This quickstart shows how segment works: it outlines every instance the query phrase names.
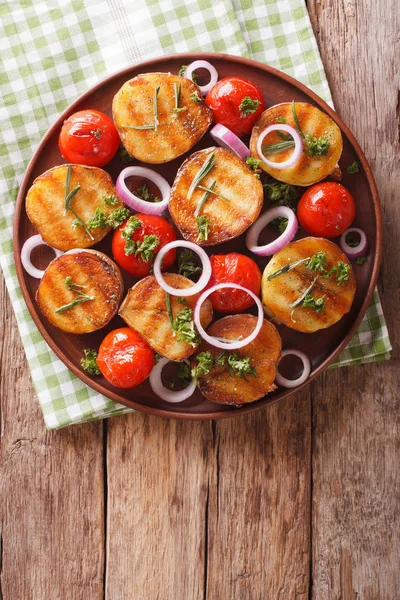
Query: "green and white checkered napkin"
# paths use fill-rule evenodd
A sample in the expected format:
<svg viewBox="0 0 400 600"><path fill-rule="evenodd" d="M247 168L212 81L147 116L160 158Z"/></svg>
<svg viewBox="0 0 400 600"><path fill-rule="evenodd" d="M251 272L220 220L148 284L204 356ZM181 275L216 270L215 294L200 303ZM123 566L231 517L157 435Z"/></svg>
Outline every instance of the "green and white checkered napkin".
<svg viewBox="0 0 400 600"><path fill-rule="evenodd" d="M0 147L2 172L0 218L1 263L47 428L54 428L128 412L127 408L116 404L92 390L71 373L46 345L29 315L18 284L12 253L12 222L18 187L28 162L44 133L62 111L85 90L105 76L136 62L169 53L213 51L250 57L285 71L305 84L330 103L331 96L306 9L303 0L88 0L84 2L80 0L9 0L0 4L0 54L3 68L0 74ZM372 304L356 335L336 362L335 366L388 359L391 348L379 298L376 292Z"/></svg>

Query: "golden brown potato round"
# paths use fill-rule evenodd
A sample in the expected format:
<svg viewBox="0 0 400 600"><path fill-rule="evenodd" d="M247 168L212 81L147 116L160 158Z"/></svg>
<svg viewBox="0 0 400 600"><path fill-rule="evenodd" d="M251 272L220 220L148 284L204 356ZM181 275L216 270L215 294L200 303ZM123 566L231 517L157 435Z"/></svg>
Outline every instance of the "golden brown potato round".
<svg viewBox="0 0 400 600"><path fill-rule="evenodd" d="M36 299L43 314L53 325L68 333L81 334L89 333L102 328L115 316L122 298L123 290L123 281L118 267L109 257L99 251L91 250L73 250L54 259L47 268L36 293ZM91 299L59 312L60 308L82 298L83 294Z"/></svg>
<svg viewBox="0 0 400 600"><path fill-rule="evenodd" d="M67 172L68 165L61 165L51 169L36 178L26 197L26 210L28 217L40 234L45 242L57 249L65 251L75 248L88 248L99 242L111 231L111 227L90 229L93 239L87 234L82 226L73 227L76 217L70 210L64 216L64 208ZM101 208L107 216L122 204L118 198L110 175L100 168L80 165L71 165L71 177L69 191L73 190L79 182L80 188L70 206L85 223L93 217L97 208ZM104 203L103 198L114 196L116 204L110 207Z"/></svg>
<svg viewBox="0 0 400 600"><path fill-rule="evenodd" d="M342 137L340 129L330 117L309 103L301 102L296 102L295 107L299 122L304 135L308 134L317 138L325 135L331 144L326 156L312 157L304 150L298 162L290 168L280 170L266 165L262 160L259 166L266 172L277 180L290 184L300 186L308 186L320 181L330 175L337 168L337 164L342 152ZM250 143L251 156L258 158L257 143L260 134L267 127L284 119L287 124L297 129L293 117L291 103L287 102L276 105L264 111L253 130ZM282 162L288 159L293 151L293 147L282 152L268 157L271 161ZM264 140L264 144L274 144L283 141L277 132L271 132ZM307 141L303 147L307 150Z"/></svg>
<svg viewBox="0 0 400 600"><path fill-rule="evenodd" d="M226 149L211 147L197 152L190 156L182 165L178 171L172 188L169 209L173 220L185 239L197 243L202 246L218 244L239 236L258 218L263 202L263 188L260 181L241 159ZM214 190L226 199L210 194L198 216L205 216L210 220L208 239L198 239L199 233L195 213L196 208L205 191L197 186L189 200L188 196L189 188L195 176L213 152L215 157L215 165L199 184L204 187L208 187L216 181Z"/></svg>
<svg viewBox="0 0 400 600"><path fill-rule="evenodd" d="M289 327L298 331L309 333L329 327L339 321L350 309L355 295L356 285L352 268L347 258L336 244L328 240L320 238L308 237L289 244L279 252L275 254L264 270L262 282L262 301L267 314ZM308 269L305 261L288 272L268 280L268 277L284 266L312 256L320 251L326 254L325 270L329 271L340 261L350 266L349 279L338 286L336 273L328 278L318 271ZM293 304L304 294L318 275L317 280L309 293L316 301L323 297L325 307L321 312L317 312L311 307L300 306L293 312Z"/></svg>
<svg viewBox="0 0 400 600"><path fill-rule="evenodd" d="M232 374L227 364L223 365L214 365L208 375L201 377L198 382L198 386L202 394L208 399L213 402L238 406L258 400L276 388L274 383L277 367L281 354L281 338L275 327L269 321L264 320L260 333L253 342L235 352L241 357L250 357L251 366L256 369L256 376L247 373L244 377ZM257 324L257 317L245 314L227 316L213 323L206 332L210 335L230 339L235 339L248 336ZM210 352L215 360L221 354L221 350L212 346L204 341L200 346L196 355L202 352ZM197 365L196 356L192 359L192 368ZM232 353L227 351L226 356Z"/></svg>
<svg viewBox="0 0 400 600"><path fill-rule="evenodd" d="M139 75L125 83L114 97L112 108L114 121L122 142L128 153L135 158L143 162L157 164L169 162L191 149L196 142L204 135L212 121L212 112L202 99L198 86L190 80L168 73L149 73ZM154 126L155 89L160 87L157 99L158 115L158 124L157 129L133 129L131 127ZM175 89L176 85L180 85L180 93L179 108L185 109L174 113L175 103ZM200 99L197 103L196 98Z"/></svg>
<svg viewBox="0 0 400 600"><path fill-rule="evenodd" d="M193 345L185 341L180 341L172 328L167 309L166 294L158 284L154 276L148 276L140 281L129 290L120 308L119 314L130 327L139 333L144 340L158 353L174 361L183 360L195 352L198 344ZM185 308L194 309L199 294L182 298L170 296L173 318L175 319L178 313ZM174 273L164 273L164 280L170 285L178 289L191 287L193 283L190 279ZM213 312L211 302L208 298L202 305L201 314L201 321L204 328L211 322Z"/></svg>

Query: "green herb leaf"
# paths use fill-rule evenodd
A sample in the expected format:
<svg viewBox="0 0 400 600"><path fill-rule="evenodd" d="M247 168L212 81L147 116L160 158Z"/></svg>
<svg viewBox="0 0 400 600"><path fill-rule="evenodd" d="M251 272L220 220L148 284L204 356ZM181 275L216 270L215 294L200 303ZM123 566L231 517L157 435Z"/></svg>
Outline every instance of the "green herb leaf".
<svg viewBox="0 0 400 600"><path fill-rule="evenodd" d="M319 297L321 298L316 299L308 293L304 298L302 303L302 307L307 308L307 307L312 308L315 312L319 313L323 311L326 307L324 301L325 296Z"/></svg>
<svg viewBox="0 0 400 600"><path fill-rule="evenodd" d="M268 156L277 154L287 150L295 146L295 142L292 140L285 140L285 141L274 143L276 144L263 145L262 149L264 156Z"/></svg>
<svg viewBox="0 0 400 600"><path fill-rule="evenodd" d="M304 138L305 137L300 125L297 114L294 100L292 100L291 106L293 119L295 123L297 129L301 136L302 137Z"/></svg>
<svg viewBox="0 0 400 600"><path fill-rule="evenodd" d="M347 173L351 175L356 173L359 172L359 166L357 162L355 160L352 164L347 167Z"/></svg>
<svg viewBox="0 0 400 600"><path fill-rule="evenodd" d="M104 212L100 207L97 207L93 216L88 220L86 224L89 229L94 229L98 228L105 229L109 227L109 223L107 215Z"/></svg>
<svg viewBox="0 0 400 600"><path fill-rule="evenodd" d="M246 158L246 163L249 168L255 171L259 170L259 166L262 161L256 158L250 156Z"/></svg>
<svg viewBox="0 0 400 600"><path fill-rule="evenodd" d="M208 241L210 220L207 216L203 215L196 218L198 233L197 241Z"/></svg>
<svg viewBox="0 0 400 600"><path fill-rule="evenodd" d="M193 179L188 192L187 198L190 199L195 189L200 183L210 172L216 164L215 157L215 153L213 152L208 155L206 160Z"/></svg>
<svg viewBox="0 0 400 600"><path fill-rule="evenodd" d="M83 349L84 357L79 361L82 367L88 374L93 375L100 375L101 373L96 360L99 353L94 349Z"/></svg>
<svg viewBox="0 0 400 600"><path fill-rule="evenodd" d="M300 195L298 188L292 185L279 182L275 182L271 183L267 183L263 185L267 198L274 204L287 206L294 209L297 201Z"/></svg>
<svg viewBox="0 0 400 600"><path fill-rule="evenodd" d="M355 261L356 264L361 266L369 259L365 256L359 256L361 257L357 257Z"/></svg>
<svg viewBox="0 0 400 600"><path fill-rule="evenodd" d="M275 219L269 223L269 228L274 231L276 231L282 234L286 229L288 224L288 219L283 217L280 217Z"/></svg>
<svg viewBox="0 0 400 600"><path fill-rule="evenodd" d="M178 364L177 376L183 383L185 389L192 381L190 365L188 363L184 361L183 361Z"/></svg>
<svg viewBox="0 0 400 600"><path fill-rule="evenodd" d="M304 137L307 145L307 154L312 157L316 157L323 156L327 155L331 144L327 136L323 136L316 138L308 134Z"/></svg>
<svg viewBox="0 0 400 600"><path fill-rule="evenodd" d="M257 109L261 102L258 100L253 99L249 96L245 96L242 100L239 106L239 109L243 117L244 116L249 115L254 113Z"/></svg>
<svg viewBox="0 0 400 600"><path fill-rule="evenodd" d="M64 202L64 216L68 213L67 201L69 193L70 184L72 173L72 167L70 163L67 168L66 181L65 191Z"/></svg>
<svg viewBox="0 0 400 600"><path fill-rule="evenodd" d="M134 192L137 197L149 202L154 202L156 203L161 202L161 198L157 196L156 196L150 192L147 185L145 183Z"/></svg>
<svg viewBox="0 0 400 600"><path fill-rule="evenodd" d="M74 282L71 276L67 276L64 282L68 290L77 294L77 297L72 301L56 309L54 313L58 314L70 309L80 304L94 299L94 296L90 296L86 294L82 291L85 287Z"/></svg>
<svg viewBox="0 0 400 600"><path fill-rule="evenodd" d="M189 65L182 65L179 70L178 72L178 76L183 77L184 77L184 74L188 66ZM193 72L191 77L193 82L196 83L198 83L198 77L196 73L194 72Z"/></svg>
<svg viewBox="0 0 400 600"><path fill-rule="evenodd" d="M230 202L230 200L221 194L215 191L214 188L215 184L217 183L215 179L209 187L207 187L200 185L197 186L199 189L204 190L226 201L226 202Z"/></svg>
<svg viewBox="0 0 400 600"><path fill-rule="evenodd" d="M135 159L131 156L125 148L124 146L121 146L120 151L120 157L123 163L128 164L132 162L134 162Z"/></svg>
<svg viewBox="0 0 400 600"><path fill-rule="evenodd" d="M108 218L108 223L113 229L117 229L123 222L131 217L131 211L124 207L120 206L111 213Z"/></svg>
<svg viewBox="0 0 400 600"><path fill-rule="evenodd" d="M172 328L174 328L174 322L172 309L171 300L170 294L167 291L165 294L166 300L166 304L167 312L170 322Z"/></svg>
<svg viewBox="0 0 400 600"><path fill-rule="evenodd" d="M346 243L351 247L355 247L359 246L360 242L359 235L358 237L353 233L351 232L346 234L345 239Z"/></svg>
<svg viewBox="0 0 400 600"><path fill-rule="evenodd" d="M242 357L236 352L234 351L227 357L227 363L229 368L234 375L244 378L246 374L256 376L256 370L251 364L251 360L250 356Z"/></svg>
<svg viewBox="0 0 400 600"><path fill-rule="evenodd" d="M66 311L80 304L94 299L94 296L82 296L75 299L71 302L56 309L54 312L58 314Z"/></svg>
<svg viewBox="0 0 400 600"><path fill-rule="evenodd" d="M175 115L177 115L182 111L188 110L186 106L182 107L180 107L181 89L181 83L174 83L174 94L175 106L173 111Z"/></svg>
<svg viewBox="0 0 400 600"><path fill-rule="evenodd" d="M351 269L350 265L342 261L338 261L337 266L332 269L336 274L337 285L340 286L345 282L349 280L350 278Z"/></svg>
<svg viewBox="0 0 400 600"><path fill-rule="evenodd" d="M72 291L77 291L75 292L82 294L81 290L86 288L86 286L81 285L74 282L71 276L67 276L64 281L65 284L68 289Z"/></svg>
<svg viewBox="0 0 400 600"><path fill-rule="evenodd" d="M133 126L125 125L121 125L122 128L130 130L156 130L155 124L152 124L148 125Z"/></svg>
<svg viewBox="0 0 400 600"><path fill-rule="evenodd" d="M70 209L71 211L71 205L76 195L80 189L80 183L78 183L68 194L65 200L65 215Z"/></svg>
<svg viewBox="0 0 400 600"><path fill-rule="evenodd" d="M319 272L326 275L326 266L327 256L325 252L320 251L312 255L308 261L306 267L311 270Z"/></svg>
<svg viewBox="0 0 400 600"><path fill-rule="evenodd" d="M298 307L301 306L306 297L309 295L315 284L318 278L318 276L316 276L312 282L302 295L296 300L288 306L293 309L291 313L291 320L294 322L293 316Z"/></svg>
<svg viewBox="0 0 400 600"><path fill-rule="evenodd" d="M194 380L196 384L201 377L208 375L211 370L213 366L213 358L211 352L201 352L196 356L197 364L191 371L191 375Z"/></svg>
<svg viewBox="0 0 400 600"><path fill-rule="evenodd" d="M269 281L283 274L287 273L293 269L297 266L309 260L309 256L305 258L301 259L293 263L290 263L282 267L268 276L267 279Z"/></svg>
<svg viewBox="0 0 400 600"><path fill-rule="evenodd" d="M215 180L211 183L209 188L205 188L206 190L202 197L200 199L194 213L195 217L198 217L199 213L207 200L212 192L213 192L213 189L216 184L216 180Z"/></svg>
<svg viewBox="0 0 400 600"><path fill-rule="evenodd" d="M151 234L153 235L144 235L142 242L136 242L136 248L134 253L136 257L139 255L141 256L142 260L146 262L154 259L154 251L160 243L158 235Z"/></svg>
<svg viewBox="0 0 400 600"><path fill-rule="evenodd" d="M173 322L172 327L174 331L177 335L177 340L186 342L195 347L200 341L200 337L195 327L193 319L193 313L192 309L188 307L184 307L176 316Z"/></svg>
<svg viewBox="0 0 400 600"><path fill-rule="evenodd" d="M153 108L154 116L154 129L157 133L159 124L158 115L158 95L160 90L160 86L156 86L154 92L154 104Z"/></svg>
<svg viewBox="0 0 400 600"><path fill-rule="evenodd" d="M179 252L178 259L178 273L186 277L190 277L202 271L202 268L199 266L197 266L194 260L194 253L189 249L185 249Z"/></svg>
<svg viewBox="0 0 400 600"><path fill-rule="evenodd" d="M192 93L190 97L190 100L195 103L200 103L204 101L197 91L196 91Z"/></svg>
<svg viewBox="0 0 400 600"><path fill-rule="evenodd" d="M117 197L114 195L110 195L108 196L104 196L103 195L102 200L106 206L117 206L119 205L119 201Z"/></svg>
<svg viewBox="0 0 400 600"><path fill-rule="evenodd" d="M282 116L278 116L276 119L276 122L282 124L287 124L287 120L286 118Z"/></svg>

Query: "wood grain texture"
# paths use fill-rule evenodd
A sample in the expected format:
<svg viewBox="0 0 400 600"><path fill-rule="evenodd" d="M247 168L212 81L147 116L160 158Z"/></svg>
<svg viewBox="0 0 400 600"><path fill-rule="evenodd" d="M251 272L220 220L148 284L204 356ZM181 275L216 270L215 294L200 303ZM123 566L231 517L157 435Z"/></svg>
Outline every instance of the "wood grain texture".
<svg viewBox="0 0 400 600"><path fill-rule="evenodd" d="M5 600L80 600L84 598L99 600L103 597L103 569L104 565L103 478L102 424L98 423L70 428L57 432L46 431L29 373L8 295L2 281L1 295L2 335L0 349L1 379L0 391L0 599Z"/></svg>
<svg viewBox="0 0 400 600"><path fill-rule="evenodd" d="M381 296L394 348L393 361L326 373L313 384L313 526L312 598L337 599L390 600L400 597L400 582L398 567L400 561L399 528L400 485L398 444L399 440L399 320L398 316L400 268L398 257L400 212L399 198L400 176L399 112L400 108L400 5L390 0L374 1L310 0L308 6L333 93L336 109L355 134L372 166L383 205L384 227L384 254L380 284Z"/></svg>

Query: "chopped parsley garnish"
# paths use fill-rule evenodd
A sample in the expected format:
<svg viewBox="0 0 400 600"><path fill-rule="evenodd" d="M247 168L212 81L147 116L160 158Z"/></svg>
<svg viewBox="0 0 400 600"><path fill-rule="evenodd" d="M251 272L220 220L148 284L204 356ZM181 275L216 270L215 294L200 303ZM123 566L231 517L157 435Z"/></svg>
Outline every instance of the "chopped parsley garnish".
<svg viewBox="0 0 400 600"><path fill-rule="evenodd" d="M307 307L312 308L315 312L319 313L321 312L326 308L324 302L324 296L321 297L317 299L312 296L313 295L307 294L304 298L302 303L302 307L307 308Z"/></svg>
<svg viewBox="0 0 400 600"><path fill-rule="evenodd" d="M117 197L115 195L112 195L108 196L104 196L103 195L102 200L106 206L117 206L119 205L119 201Z"/></svg>
<svg viewBox="0 0 400 600"><path fill-rule="evenodd" d="M96 360L99 353L94 349L83 349L84 357L80 359L80 363L84 371L91 375L100 375L101 373Z"/></svg>
<svg viewBox="0 0 400 600"><path fill-rule="evenodd" d="M57 314L64 312L80 304L94 299L94 296L89 296L82 291L86 287L78 284L73 281L71 276L67 276L64 281L65 285L67 289L76 294L75 299L69 303L62 306L56 309L55 312Z"/></svg>
<svg viewBox="0 0 400 600"><path fill-rule="evenodd" d="M197 91L196 91L192 93L190 97L190 100L195 103L200 103L204 101Z"/></svg>
<svg viewBox="0 0 400 600"><path fill-rule="evenodd" d="M189 65L182 65L179 70L178 72L178 76L183 77L188 66ZM196 73L194 72L193 71L191 78L194 83L198 83L198 77Z"/></svg>
<svg viewBox="0 0 400 600"><path fill-rule="evenodd" d="M124 251L127 256L134 253L136 249L136 242L132 238L133 233L143 225L136 216L131 216L128 220L124 227L121 231L122 236L125 241L125 246Z"/></svg>
<svg viewBox="0 0 400 600"><path fill-rule="evenodd" d="M128 256L132 254L136 257L140 255L143 261L147 262L153 260L155 255L154 251L159 244L159 237L153 234L149 235L144 235L142 240L138 241L132 240L133 239L126 240L124 233L126 230L125 228L122 233L122 234L126 241L125 246L124 253Z"/></svg>
<svg viewBox="0 0 400 600"><path fill-rule="evenodd" d="M178 364L177 376L182 382L185 388L190 384L192 380L190 367L188 363L184 361L183 361Z"/></svg>
<svg viewBox="0 0 400 600"><path fill-rule="evenodd" d="M262 161L259 159L250 156L246 158L246 163L249 168L255 171L259 170L259 166Z"/></svg>
<svg viewBox="0 0 400 600"><path fill-rule="evenodd" d="M308 269L319 272L323 274L327 274L326 268L326 264L327 258L326 253L320 251L311 256L306 265Z"/></svg>
<svg viewBox="0 0 400 600"><path fill-rule="evenodd" d="M196 218L198 233L197 241L207 241L208 239L209 233L209 229L210 221L209 217L203 215Z"/></svg>
<svg viewBox="0 0 400 600"><path fill-rule="evenodd" d="M286 118L282 116L278 116L276 120L277 123L283 124L287 124L287 120Z"/></svg>
<svg viewBox="0 0 400 600"><path fill-rule="evenodd" d="M325 252L320 251L314 254L310 257L306 257L295 262L287 264L271 274L267 278L267 280L271 280L283 274L287 273L299 265L305 263L305 267L310 270L319 273L323 277L327 279L331 279L333 275L336 275L336 281L338 286L341 286L343 282L350 280L351 266L342 261L338 261L336 265L329 270L326 269L327 256ZM317 278L316 278L310 289L312 288ZM292 306L297 305L297 300ZM307 293L311 290L307 290Z"/></svg>
<svg viewBox="0 0 400 600"><path fill-rule="evenodd" d="M355 261L356 264L361 266L367 261L367 257L365 256L359 256L361 257L357 257Z"/></svg>
<svg viewBox="0 0 400 600"><path fill-rule="evenodd" d="M301 296L296 300L290 304L290 308L292 308L291 316L291 320L294 322L293 316L298 307L305 305L304 304L305 301L310 308L312 303L311 301L312 297L310 293L314 287L315 284L319 276L316 276L309 286ZM320 312L325 309L325 305L323 303L323 298L322 301L323 306L317 311Z"/></svg>
<svg viewBox="0 0 400 600"><path fill-rule="evenodd" d="M194 260L194 253L189 249L184 249L179 253L178 258L178 273L186 277L190 277L200 272L203 269L199 266L197 266Z"/></svg>
<svg viewBox="0 0 400 600"><path fill-rule="evenodd" d="M128 164L134 161L135 160L128 152L123 145L122 147L121 145L120 152L120 157L123 163Z"/></svg>
<svg viewBox="0 0 400 600"><path fill-rule="evenodd" d="M170 294L166 293L166 307L172 329L177 336L177 340L186 342L195 347L200 341L200 337L195 327L193 319L193 313L192 309L186 306L179 311L179 312L174 319L173 314Z"/></svg>
<svg viewBox="0 0 400 600"><path fill-rule="evenodd" d="M239 109L243 117L244 116L249 115L254 113L257 109L261 102L258 100L253 99L249 96L245 96L242 100L239 106Z"/></svg>
<svg viewBox="0 0 400 600"><path fill-rule="evenodd" d="M345 236L345 240L348 246L352 247L356 247L359 246L360 242L360 237L351 232Z"/></svg>
<svg viewBox="0 0 400 600"><path fill-rule="evenodd" d="M116 209L109 215L108 220L110 226L115 229L119 227L124 221L131 217L131 210L121 206Z"/></svg>
<svg viewBox="0 0 400 600"><path fill-rule="evenodd" d="M341 287L342 283L348 281L350 278L350 272L351 266L346 263L341 261L337 261L337 266L332 269L332 271L336 273L336 274L337 285Z"/></svg>
<svg viewBox="0 0 400 600"><path fill-rule="evenodd" d="M273 204L277 204L287 206L294 208L296 204L296 202L300 195L298 189L294 186L289 184L278 182L274 182L272 183L267 183L263 185L267 197Z"/></svg>
<svg viewBox="0 0 400 600"><path fill-rule="evenodd" d="M192 368L191 375L197 385L198 379L209 374L213 366L214 362L211 352L200 352L196 357L197 363L196 367Z"/></svg>
<svg viewBox="0 0 400 600"><path fill-rule="evenodd" d="M147 185L143 184L142 186L137 189L134 193L139 198L149 202L154 202L156 203L161 202L161 198L157 196L150 192Z"/></svg>
<svg viewBox="0 0 400 600"><path fill-rule="evenodd" d="M318 138L313 137L309 133L305 137L307 148L306 152L309 156L314 157L324 156L327 155L331 144L327 136L322 136Z"/></svg>
<svg viewBox="0 0 400 600"><path fill-rule="evenodd" d="M288 219L284 217L280 217L275 219L269 223L269 228L274 231L276 231L282 234L286 229L288 224Z"/></svg>
<svg viewBox="0 0 400 600"><path fill-rule="evenodd" d="M93 216L87 222L87 226L89 229L93 229L98 228L105 229L109 226L108 221L108 217L103 210L99 207L97 207Z"/></svg>
<svg viewBox="0 0 400 600"><path fill-rule="evenodd" d="M359 166L357 162L355 160L352 164L347 167L347 173L351 175L356 173L359 172Z"/></svg>
<svg viewBox="0 0 400 600"><path fill-rule="evenodd" d="M230 372L236 376L244 378L246 374L256 376L256 370L251 364L251 360L250 356L242 357L236 352L234 351L228 355L227 360L228 367Z"/></svg>
<svg viewBox="0 0 400 600"><path fill-rule="evenodd" d="M115 229L120 226L123 222L131 216L131 212L127 208L120 206L108 215L100 207L96 208L94 215L87 223L87 227L90 229L94 229L100 227L101 229L105 229L111 227Z"/></svg>

